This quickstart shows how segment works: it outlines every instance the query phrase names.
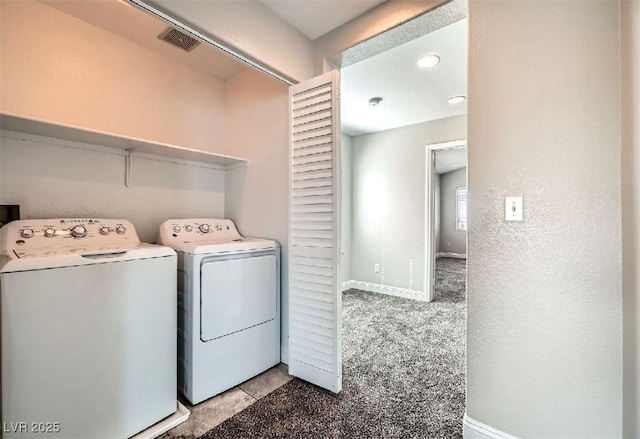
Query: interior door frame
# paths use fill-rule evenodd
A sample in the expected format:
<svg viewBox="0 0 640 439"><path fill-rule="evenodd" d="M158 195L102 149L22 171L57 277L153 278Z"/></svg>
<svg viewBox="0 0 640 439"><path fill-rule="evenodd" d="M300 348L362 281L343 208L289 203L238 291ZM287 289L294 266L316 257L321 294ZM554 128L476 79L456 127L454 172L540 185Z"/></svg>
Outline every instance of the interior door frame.
<svg viewBox="0 0 640 439"><path fill-rule="evenodd" d="M425 284L426 301L430 302L434 299L436 247L435 234L435 226L436 222L435 213L435 175L436 153L441 151L467 149L467 139L458 140L426 145L425 190L425 255L424 262Z"/></svg>

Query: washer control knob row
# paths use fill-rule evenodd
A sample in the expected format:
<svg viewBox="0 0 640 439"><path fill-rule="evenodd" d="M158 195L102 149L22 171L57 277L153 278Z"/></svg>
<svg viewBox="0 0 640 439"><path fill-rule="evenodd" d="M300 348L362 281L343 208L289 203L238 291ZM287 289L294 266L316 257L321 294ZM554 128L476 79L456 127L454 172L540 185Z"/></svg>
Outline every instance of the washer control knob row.
<svg viewBox="0 0 640 439"><path fill-rule="evenodd" d="M199 230L203 233L209 233L210 226L207 224L202 224L199 226Z"/></svg>
<svg viewBox="0 0 640 439"><path fill-rule="evenodd" d="M115 230L117 234L125 234L126 230L126 228L124 226L120 225L118 225Z"/></svg>
<svg viewBox="0 0 640 439"><path fill-rule="evenodd" d="M100 226L99 233L102 235L108 235L110 233L110 229L106 226L102 226L101 228Z"/></svg>
<svg viewBox="0 0 640 439"><path fill-rule="evenodd" d="M34 234L34 233L33 229L25 228L20 231L20 236L24 238L31 238Z"/></svg>
<svg viewBox="0 0 640 439"><path fill-rule="evenodd" d="M87 229L82 225L78 225L73 227L70 231L70 232L72 236L78 238L86 236L87 232Z"/></svg>
<svg viewBox="0 0 640 439"><path fill-rule="evenodd" d="M44 231L44 236L47 237L54 237L56 232L54 228L46 228Z"/></svg>

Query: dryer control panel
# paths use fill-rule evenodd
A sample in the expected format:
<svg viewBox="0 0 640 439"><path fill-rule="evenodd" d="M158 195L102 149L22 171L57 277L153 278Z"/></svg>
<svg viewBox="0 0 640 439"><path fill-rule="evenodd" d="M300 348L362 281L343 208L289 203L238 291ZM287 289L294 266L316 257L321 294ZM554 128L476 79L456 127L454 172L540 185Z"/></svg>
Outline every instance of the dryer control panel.
<svg viewBox="0 0 640 439"><path fill-rule="evenodd" d="M168 220L160 225L160 234L158 242L164 245L169 245L173 242L178 242L182 243L187 242L224 241L242 240L243 239L232 220L222 219L201 218L199 219L174 219Z"/></svg>
<svg viewBox="0 0 640 439"><path fill-rule="evenodd" d="M36 254L53 255L52 249L67 248L69 252L84 252L90 249L113 250L134 246L140 243L138 236L132 223L126 220L112 219L65 218L61 219L34 219L13 221L0 228L0 244L3 252L12 252L19 257Z"/></svg>

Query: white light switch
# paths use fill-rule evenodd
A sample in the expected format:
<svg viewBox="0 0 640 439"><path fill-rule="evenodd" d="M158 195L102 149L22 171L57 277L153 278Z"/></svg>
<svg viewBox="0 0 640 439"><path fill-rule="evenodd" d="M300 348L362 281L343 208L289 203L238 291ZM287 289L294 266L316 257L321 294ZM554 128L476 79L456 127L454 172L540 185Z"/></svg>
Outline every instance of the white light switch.
<svg viewBox="0 0 640 439"><path fill-rule="evenodd" d="M523 197L505 197L505 221L523 221Z"/></svg>

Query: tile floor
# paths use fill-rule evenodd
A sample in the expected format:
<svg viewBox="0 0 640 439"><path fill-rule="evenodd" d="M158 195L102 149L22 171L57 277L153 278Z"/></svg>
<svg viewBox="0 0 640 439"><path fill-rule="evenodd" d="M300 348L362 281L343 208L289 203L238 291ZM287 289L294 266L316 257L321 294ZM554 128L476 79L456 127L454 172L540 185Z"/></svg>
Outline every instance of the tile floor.
<svg viewBox="0 0 640 439"><path fill-rule="evenodd" d="M164 439L178 439L197 438L255 402L290 381L293 377L289 375L287 366L281 363L259 375L223 393L202 402L194 406L180 395L180 401L191 413L188 420L184 423L166 433L159 438Z"/></svg>

